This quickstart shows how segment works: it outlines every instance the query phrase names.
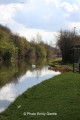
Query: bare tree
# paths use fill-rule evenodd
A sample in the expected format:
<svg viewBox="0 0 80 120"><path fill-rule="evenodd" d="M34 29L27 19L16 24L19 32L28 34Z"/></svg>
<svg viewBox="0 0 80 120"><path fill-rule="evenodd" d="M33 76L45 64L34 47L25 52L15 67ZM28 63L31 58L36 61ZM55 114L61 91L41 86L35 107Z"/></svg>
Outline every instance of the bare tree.
<svg viewBox="0 0 80 120"><path fill-rule="evenodd" d="M36 40L39 44L42 40L43 42L42 37L38 32L36 36Z"/></svg>

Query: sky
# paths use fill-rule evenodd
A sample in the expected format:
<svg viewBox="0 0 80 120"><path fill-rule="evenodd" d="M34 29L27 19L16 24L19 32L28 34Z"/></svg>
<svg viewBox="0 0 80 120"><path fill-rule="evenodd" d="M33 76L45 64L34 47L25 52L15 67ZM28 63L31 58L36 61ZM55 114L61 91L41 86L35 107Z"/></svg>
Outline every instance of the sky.
<svg viewBox="0 0 80 120"><path fill-rule="evenodd" d="M79 33L80 33L80 0L0 0L0 24L5 25L11 29L12 31L13 32L18 34L21 36L22 36L26 37L28 41L32 40L36 35L38 32L42 37L42 39L46 42L50 43L51 44L55 44L56 40L56 35L57 37L58 33L61 29L65 30L74 30L74 27L76 27L76 32Z"/></svg>

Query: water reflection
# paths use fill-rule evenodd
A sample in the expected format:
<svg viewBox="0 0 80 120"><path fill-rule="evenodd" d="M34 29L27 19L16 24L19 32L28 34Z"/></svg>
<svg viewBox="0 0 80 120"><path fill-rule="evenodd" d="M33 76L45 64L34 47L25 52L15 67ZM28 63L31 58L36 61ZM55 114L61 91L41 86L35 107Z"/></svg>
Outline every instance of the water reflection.
<svg viewBox="0 0 80 120"><path fill-rule="evenodd" d="M0 88L5 85L5 84L10 82L17 83L20 77L24 75L26 72L27 71L29 70L32 71L36 70L36 73L39 78L40 70L46 63L46 59L25 59L27 60L22 61L24 60L17 61L19 62L12 64L14 63L6 62L2 64L0 64ZM32 66L32 64L35 64L36 66L34 69Z"/></svg>
<svg viewBox="0 0 80 120"><path fill-rule="evenodd" d="M1 64L0 71L0 112L1 112L9 106L9 104L15 100L15 98L21 94L29 88L32 87L32 86L37 84L44 80L49 78L55 75L60 74L59 72L55 72L50 70L48 70L48 65L46 65L46 59L34 59L36 60L32 59L28 59L25 61L19 61L19 62L15 64L9 63ZM35 68L31 66L34 65L35 65Z"/></svg>

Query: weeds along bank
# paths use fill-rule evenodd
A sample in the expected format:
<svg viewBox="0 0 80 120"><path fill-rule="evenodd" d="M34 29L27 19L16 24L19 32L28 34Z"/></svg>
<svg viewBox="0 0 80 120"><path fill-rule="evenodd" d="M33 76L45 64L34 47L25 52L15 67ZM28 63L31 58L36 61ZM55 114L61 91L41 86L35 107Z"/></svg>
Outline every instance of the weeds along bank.
<svg viewBox="0 0 80 120"><path fill-rule="evenodd" d="M62 60L62 58L59 58L55 59L49 62L49 67L50 65L49 69L57 71L60 71L61 73L66 72L73 71L73 64L69 63L64 63Z"/></svg>

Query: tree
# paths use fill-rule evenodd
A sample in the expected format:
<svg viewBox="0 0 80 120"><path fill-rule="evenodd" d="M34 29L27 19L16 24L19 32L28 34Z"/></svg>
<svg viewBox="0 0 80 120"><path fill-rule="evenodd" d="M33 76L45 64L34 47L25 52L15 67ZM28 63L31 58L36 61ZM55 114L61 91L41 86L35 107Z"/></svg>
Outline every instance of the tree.
<svg viewBox="0 0 80 120"><path fill-rule="evenodd" d="M35 58L36 56L36 52L35 47L30 47L27 53L27 57Z"/></svg>
<svg viewBox="0 0 80 120"><path fill-rule="evenodd" d="M1 30L7 33L11 34L11 30L6 26L4 26L0 24L0 30Z"/></svg>
<svg viewBox="0 0 80 120"><path fill-rule="evenodd" d="M36 44L35 48L36 46L36 56L39 57L46 57L47 56L46 49L42 46L40 44Z"/></svg>
<svg viewBox="0 0 80 120"><path fill-rule="evenodd" d="M39 43L43 41L42 38L42 37L38 32L35 37L32 38L31 43Z"/></svg>
<svg viewBox="0 0 80 120"><path fill-rule="evenodd" d="M18 35L13 34L10 36L11 40L15 46L16 47L18 47L18 54L19 58L22 58L26 56L30 45L28 41L27 42L26 38L18 36Z"/></svg>
<svg viewBox="0 0 80 120"><path fill-rule="evenodd" d="M8 28L2 27L0 25L0 55L1 59L6 60L11 60L12 56L13 57L16 52L17 54L17 46L16 48L12 42L10 42L10 37L8 32ZM3 30L3 28L4 28L4 29Z"/></svg>
<svg viewBox="0 0 80 120"><path fill-rule="evenodd" d="M67 30L62 31L62 29L59 33L58 37L57 44L61 51L62 55L62 61L65 62L70 62L70 53L71 47L75 44L75 40L76 38L74 34L75 33Z"/></svg>
<svg viewBox="0 0 80 120"><path fill-rule="evenodd" d="M42 40L42 37L38 32L36 36L36 40L39 44Z"/></svg>
<svg viewBox="0 0 80 120"><path fill-rule="evenodd" d="M48 43L44 43L42 40L40 43L41 47L42 46L45 48L47 55L45 56L49 57L53 57L54 53L54 48L50 45Z"/></svg>

